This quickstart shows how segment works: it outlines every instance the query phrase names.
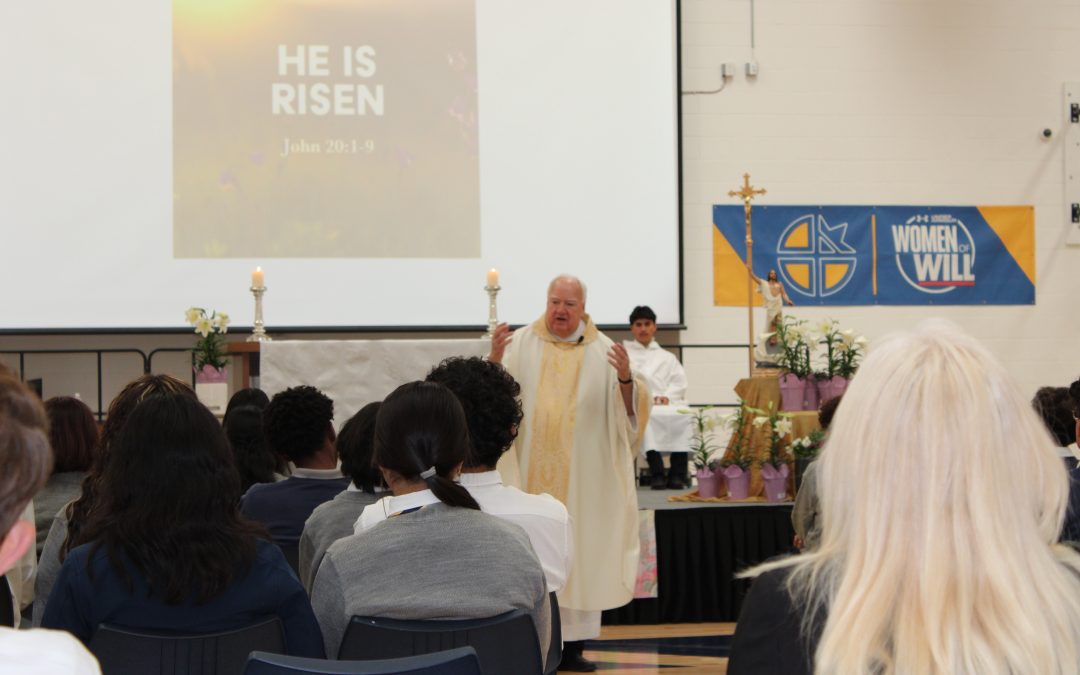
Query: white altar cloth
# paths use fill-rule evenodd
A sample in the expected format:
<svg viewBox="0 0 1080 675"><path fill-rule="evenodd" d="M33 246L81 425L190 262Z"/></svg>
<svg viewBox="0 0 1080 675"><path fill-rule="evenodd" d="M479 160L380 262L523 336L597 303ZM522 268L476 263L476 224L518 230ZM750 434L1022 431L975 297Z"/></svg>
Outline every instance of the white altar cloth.
<svg viewBox="0 0 1080 675"><path fill-rule="evenodd" d="M648 450L656 450L663 453L678 452L688 452L690 448L692 439L693 415L680 413L677 410L689 410L688 406L684 405L654 405L652 409L642 442L641 449L642 454Z"/></svg>
<svg viewBox="0 0 1080 675"><path fill-rule="evenodd" d="M480 338L448 340L290 340L266 342L261 344L261 388L270 396L289 387L300 385L312 385L334 400L335 427L339 428L357 411L369 402L380 401L401 384L423 378L439 361L452 356L484 356L489 352L490 340Z"/></svg>

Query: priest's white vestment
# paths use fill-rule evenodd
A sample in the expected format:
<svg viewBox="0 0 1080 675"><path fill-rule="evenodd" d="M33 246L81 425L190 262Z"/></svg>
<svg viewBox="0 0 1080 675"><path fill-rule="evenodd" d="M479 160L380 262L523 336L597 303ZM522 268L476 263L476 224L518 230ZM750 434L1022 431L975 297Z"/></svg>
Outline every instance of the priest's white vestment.
<svg viewBox="0 0 1080 675"><path fill-rule="evenodd" d="M633 447L639 430L646 426L652 399L645 381L634 374L635 420L627 414L615 369L606 361L613 342L599 331L587 314L583 318L584 332L575 341L562 341L548 331L543 317L529 326L516 331L502 363L521 385L524 416L515 444L499 463L504 482L536 494L547 492L565 504L573 520L575 557L567 585L559 595L560 605L574 610L597 611L621 606L632 600L639 556L638 521Z"/></svg>

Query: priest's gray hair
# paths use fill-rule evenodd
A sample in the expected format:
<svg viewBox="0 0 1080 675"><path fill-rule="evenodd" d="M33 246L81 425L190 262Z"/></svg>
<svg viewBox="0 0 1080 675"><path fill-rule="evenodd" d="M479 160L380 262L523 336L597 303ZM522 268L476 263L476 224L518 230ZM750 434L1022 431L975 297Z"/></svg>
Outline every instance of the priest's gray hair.
<svg viewBox="0 0 1080 675"><path fill-rule="evenodd" d="M587 303L587 293L588 293L586 284L579 277L569 274L560 274L551 280L548 287L548 293L550 294L551 290L556 283L561 281L565 281L577 284L581 291L582 304Z"/></svg>

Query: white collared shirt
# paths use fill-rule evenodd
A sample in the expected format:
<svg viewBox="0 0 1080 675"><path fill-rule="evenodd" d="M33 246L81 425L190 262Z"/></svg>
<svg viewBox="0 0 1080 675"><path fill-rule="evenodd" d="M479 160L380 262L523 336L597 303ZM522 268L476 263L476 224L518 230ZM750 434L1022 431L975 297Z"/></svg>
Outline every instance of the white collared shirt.
<svg viewBox="0 0 1080 675"><path fill-rule="evenodd" d="M527 534L544 571L549 591L559 591L564 587L572 564L573 545L571 520L565 506L549 494L534 495L504 485L498 470L478 473L462 473L457 481L469 491L484 512L520 526ZM396 497L386 497L364 509L354 528L356 534L366 531L391 515L412 508L425 506L439 501L429 489Z"/></svg>
<svg viewBox="0 0 1080 675"><path fill-rule="evenodd" d="M340 479L344 477L339 468L331 469L314 469L297 467L293 466L291 476L300 478L324 480Z"/></svg>
<svg viewBox="0 0 1080 675"><path fill-rule="evenodd" d="M440 501L430 489L426 489L398 496L387 496L365 507L354 526L354 533L359 534L370 529L391 516L412 509L419 508L436 503Z"/></svg>

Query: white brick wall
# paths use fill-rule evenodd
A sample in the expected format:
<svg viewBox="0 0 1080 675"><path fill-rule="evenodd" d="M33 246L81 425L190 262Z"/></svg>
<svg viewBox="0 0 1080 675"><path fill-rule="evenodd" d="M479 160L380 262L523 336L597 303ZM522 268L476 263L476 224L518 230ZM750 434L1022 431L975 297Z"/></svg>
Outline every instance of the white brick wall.
<svg viewBox="0 0 1080 675"><path fill-rule="evenodd" d="M716 96L683 96L686 324L685 343L746 341L745 309L712 306L711 204L733 202L726 193L740 185L742 172L750 171L754 184L769 189L762 204L1034 204L1036 208L1037 305L1018 307L924 307L794 308L795 315L812 319L831 316L873 338L930 316L947 316L984 341L1006 363L1027 394L1045 384L1067 384L1080 374L1080 314L1073 299L1080 276L1080 248L1066 247L1063 202L1064 82L1080 80L1080 2L991 2L858 0L762 1L756 3L756 56L761 72L754 82L743 75L743 65L750 57L749 0L683 0L682 7L683 89L711 89L718 86L721 62L736 62L738 75ZM692 401L731 401L731 385L746 372L744 351L689 360ZM1055 132L1048 142L1040 134L1045 127Z"/></svg>

